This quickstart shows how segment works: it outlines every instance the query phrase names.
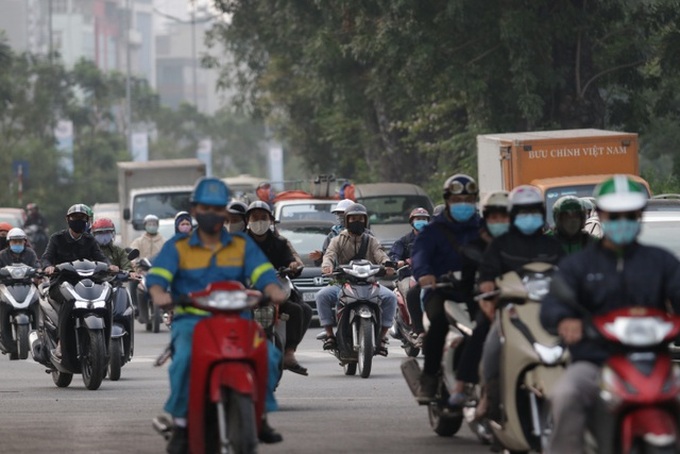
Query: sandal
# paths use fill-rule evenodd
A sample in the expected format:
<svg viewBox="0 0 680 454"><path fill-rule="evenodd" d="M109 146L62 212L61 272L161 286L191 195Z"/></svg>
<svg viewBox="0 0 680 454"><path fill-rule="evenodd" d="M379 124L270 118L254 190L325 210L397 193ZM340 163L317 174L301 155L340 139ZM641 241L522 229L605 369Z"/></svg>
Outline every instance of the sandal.
<svg viewBox="0 0 680 454"><path fill-rule="evenodd" d="M337 342L335 336L330 336L325 339L325 340L323 344L323 350L337 350Z"/></svg>
<svg viewBox="0 0 680 454"><path fill-rule="evenodd" d="M376 353L378 355L386 357L388 356L388 352L387 345L389 341L387 337L384 337L381 341L381 345L377 348Z"/></svg>
<svg viewBox="0 0 680 454"><path fill-rule="evenodd" d="M284 369L294 373L299 374L304 376L308 376L308 372L306 368L300 365L299 363L295 362L295 363L288 365L284 365Z"/></svg>

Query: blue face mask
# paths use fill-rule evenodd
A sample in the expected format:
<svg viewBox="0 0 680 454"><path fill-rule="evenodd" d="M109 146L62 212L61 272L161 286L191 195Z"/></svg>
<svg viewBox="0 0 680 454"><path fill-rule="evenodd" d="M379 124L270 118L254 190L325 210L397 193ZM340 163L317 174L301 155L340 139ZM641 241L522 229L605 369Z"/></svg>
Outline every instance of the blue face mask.
<svg viewBox="0 0 680 454"><path fill-rule="evenodd" d="M471 219L475 213L476 209L475 205L470 203L454 203L449 206L449 212L453 219L459 222L465 222Z"/></svg>
<svg viewBox="0 0 680 454"><path fill-rule="evenodd" d="M24 245L10 245L10 248L13 253L18 254L22 253L24 250Z"/></svg>
<svg viewBox="0 0 680 454"><path fill-rule="evenodd" d="M631 244L637 237L640 231L640 224L639 220L622 219L610 220L600 222L603 231L603 235L613 243L620 246Z"/></svg>
<svg viewBox="0 0 680 454"><path fill-rule="evenodd" d="M428 223L428 221L424 220L417 220L413 221L413 227L416 231L420 232Z"/></svg>
<svg viewBox="0 0 680 454"><path fill-rule="evenodd" d="M508 231L510 226L508 222L502 222L500 223L487 223L486 227L491 236L495 238L500 236Z"/></svg>
<svg viewBox="0 0 680 454"><path fill-rule="evenodd" d="M544 224L543 215L536 213L532 213L528 214L519 214L515 217L514 224L524 235L532 235L541 228Z"/></svg>

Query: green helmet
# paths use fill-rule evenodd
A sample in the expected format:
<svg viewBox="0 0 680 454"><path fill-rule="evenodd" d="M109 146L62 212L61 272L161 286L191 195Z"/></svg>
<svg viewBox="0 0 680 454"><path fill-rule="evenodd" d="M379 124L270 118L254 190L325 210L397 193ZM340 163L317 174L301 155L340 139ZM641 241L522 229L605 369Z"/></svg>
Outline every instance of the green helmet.
<svg viewBox="0 0 680 454"><path fill-rule="evenodd" d="M585 219L586 211L585 207L580 199L574 196L563 196L558 199L553 206L553 219L557 225L558 221L558 218L561 213L572 212L579 213Z"/></svg>
<svg viewBox="0 0 680 454"><path fill-rule="evenodd" d="M75 204L70 207L67 212L67 216L78 213L84 214L88 216L88 218L92 218L92 210L87 205L83 204Z"/></svg>
<svg viewBox="0 0 680 454"><path fill-rule="evenodd" d="M642 186L625 175L617 175L606 180L597 186L594 191L595 202L598 209L607 212L622 212L642 210L646 206L648 198L647 194Z"/></svg>

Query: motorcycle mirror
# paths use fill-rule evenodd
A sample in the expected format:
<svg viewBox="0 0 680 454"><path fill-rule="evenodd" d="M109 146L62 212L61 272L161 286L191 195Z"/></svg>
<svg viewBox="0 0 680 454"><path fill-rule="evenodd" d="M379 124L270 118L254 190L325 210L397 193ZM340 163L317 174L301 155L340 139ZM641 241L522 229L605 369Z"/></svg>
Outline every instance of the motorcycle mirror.
<svg viewBox="0 0 680 454"><path fill-rule="evenodd" d="M132 249L128 251L127 250L128 254L127 256L128 260L132 260L137 259L140 255L140 251L137 249Z"/></svg>

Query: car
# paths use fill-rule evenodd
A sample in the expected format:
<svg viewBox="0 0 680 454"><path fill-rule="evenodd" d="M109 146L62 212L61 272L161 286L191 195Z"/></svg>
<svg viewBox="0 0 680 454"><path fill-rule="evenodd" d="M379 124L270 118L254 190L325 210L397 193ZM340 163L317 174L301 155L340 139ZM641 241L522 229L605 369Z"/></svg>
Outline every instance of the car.
<svg viewBox="0 0 680 454"><path fill-rule="evenodd" d="M433 203L425 191L420 187L414 184L404 183L375 183L373 184L357 184L354 189L356 201L364 205L369 213L369 227L386 251L390 249L394 242L411 231L409 221L409 214L414 208L421 207L432 213L433 209Z"/></svg>
<svg viewBox="0 0 680 454"><path fill-rule="evenodd" d="M26 214L24 209L20 208L6 208L2 207L4 208L0 208L0 222L6 222L10 224L14 227L23 227L24 223L26 219Z"/></svg>
<svg viewBox="0 0 680 454"><path fill-rule="evenodd" d="M332 209L337 205L338 200L330 199L296 199L294 200L282 200L274 204L274 216L277 222L301 221L312 222L318 221L336 223L336 216L332 213Z"/></svg>
<svg viewBox="0 0 680 454"><path fill-rule="evenodd" d="M680 211L680 199L662 198L653 198L648 201L645 211Z"/></svg>

